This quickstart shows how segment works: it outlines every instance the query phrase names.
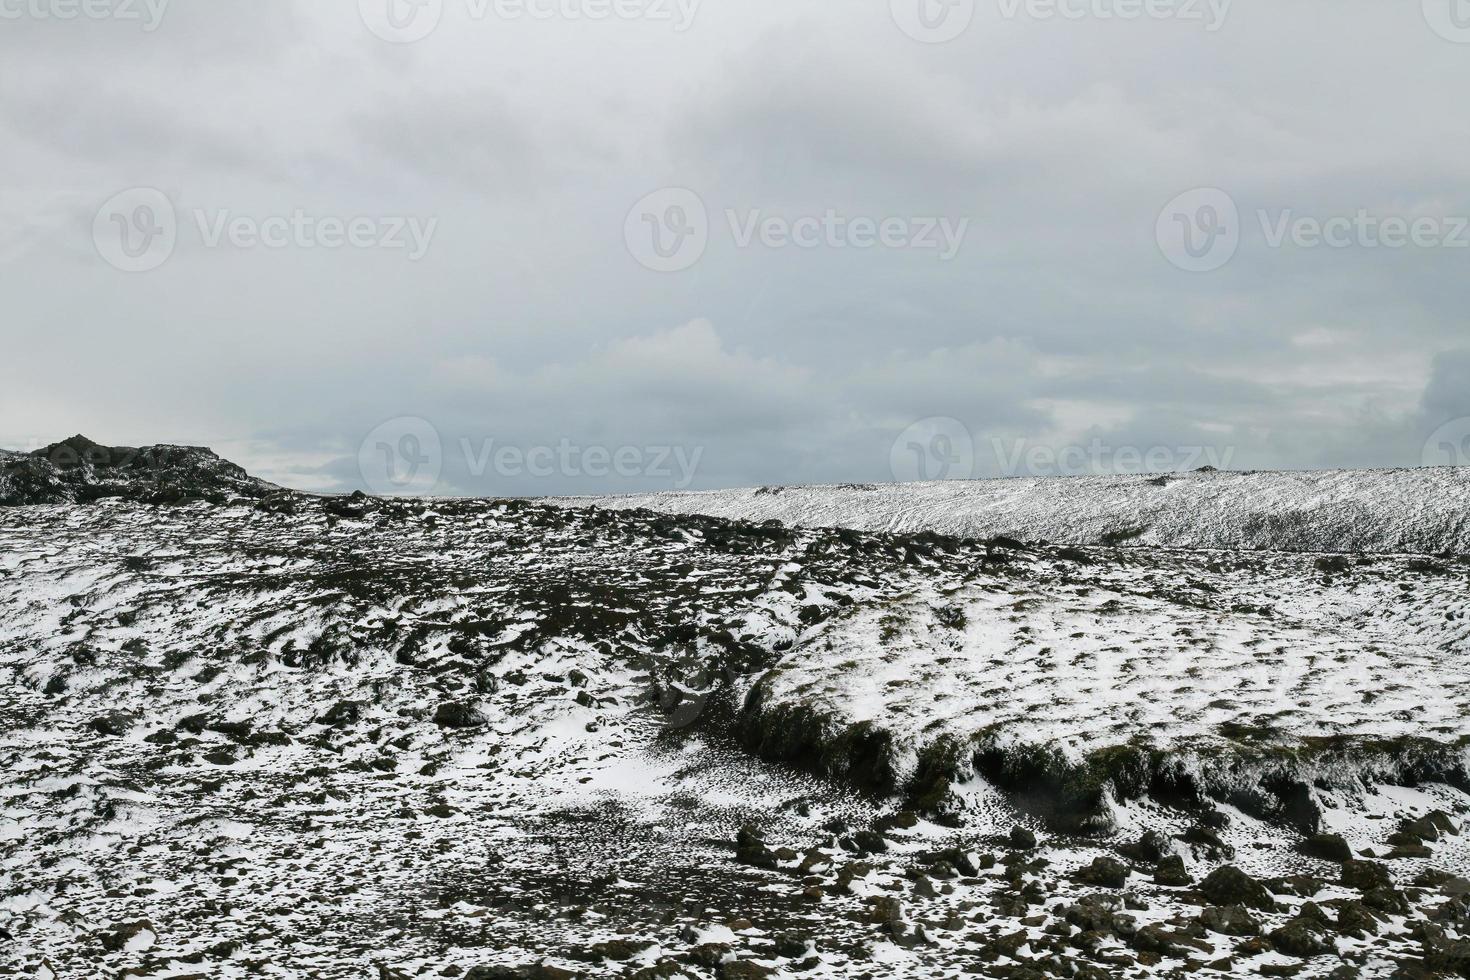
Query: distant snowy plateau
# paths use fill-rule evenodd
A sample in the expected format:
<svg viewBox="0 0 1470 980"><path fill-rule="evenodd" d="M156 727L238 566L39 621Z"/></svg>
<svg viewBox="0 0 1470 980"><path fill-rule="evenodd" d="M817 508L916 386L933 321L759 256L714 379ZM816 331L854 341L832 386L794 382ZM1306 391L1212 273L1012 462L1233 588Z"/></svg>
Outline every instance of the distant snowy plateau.
<svg viewBox="0 0 1470 980"><path fill-rule="evenodd" d="M536 501L318 497L275 488L201 448L104 448L79 437L31 454L0 453L0 977L528 978L991 977L1470 977L1470 471L1453 469L1309 473L1238 473L760 490Z"/></svg>

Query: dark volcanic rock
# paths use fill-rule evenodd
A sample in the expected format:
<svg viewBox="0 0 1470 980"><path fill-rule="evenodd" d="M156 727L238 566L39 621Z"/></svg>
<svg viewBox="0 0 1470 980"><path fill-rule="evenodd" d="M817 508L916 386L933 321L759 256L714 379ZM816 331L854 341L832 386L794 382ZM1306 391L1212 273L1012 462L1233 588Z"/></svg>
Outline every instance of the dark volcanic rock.
<svg viewBox="0 0 1470 980"><path fill-rule="evenodd" d="M1233 866L1224 866L1211 873L1199 886L1199 891L1217 905L1239 905L1262 911L1272 911L1276 905L1275 900L1265 886Z"/></svg>
<svg viewBox="0 0 1470 980"><path fill-rule="evenodd" d="M1078 882L1113 888L1121 888L1126 886L1131 873L1127 866L1115 859L1104 857L1098 857L1088 866L1079 870L1074 877Z"/></svg>
<svg viewBox="0 0 1470 980"><path fill-rule="evenodd" d="M1032 831L1016 825L1010 832L1009 841L1011 847L1018 850L1033 850L1039 845L1036 836Z"/></svg>
<svg viewBox="0 0 1470 980"><path fill-rule="evenodd" d="M1186 887L1193 884L1193 880L1188 873L1182 857L1175 855L1165 857L1157 863L1154 879L1156 884L1168 887Z"/></svg>
<svg viewBox="0 0 1470 980"><path fill-rule="evenodd" d="M110 498L162 504L204 500L222 504L233 497L260 499L281 489L249 476L244 469L223 459L206 448L163 445L144 447L106 447L79 435L31 453L0 452L0 506L87 503Z"/></svg>
<svg viewBox="0 0 1470 980"><path fill-rule="evenodd" d="M1150 830L1144 833L1137 842L1121 846L1119 850L1125 857L1144 863L1158 863L1171 853L1169 841L1161 834L1156 831Z"/></svg>
<svg viewBox="0 0 1470 980"><path fill-rule="evenodd" d="M1290 921L1270 934L1270 940L1277 951L1287 955L1302 958L1308 958L1334 952L1336 948L1327 935L1327 929L1320 921L1305 916L1301 916Z"/></svg>
<svg viewBox="0 0 1470 980"><path fill-rule="evenodd" d="M119 710L111 710L100 715L90 721L87 726L93 731L104 736L115 737L120 737L126 734L134 725L137 719L131 712Z"/></svg>
<svg viewBox="0 0 1470 980"><path fill-rule="evenodd" d="M1235 905L1231 906L1217 906L1206 908L1199 917L1200 922L1210 931L1226 935L1243 937L1259 935L1260 931L1259 923L1244 906Z"/></svg>
<svg viewBox="0 0 1470 980"><path fill-rule="evenodd" d="M481 727L488 723L488 719L478 707L470 703L460 702L440 704L436 711L433 719L439 727L454 729L469 729Z"/></svg>
<svg viewBox="0 0 1470 980"><path fill-rule="evenodd" d="M1386 866L1371 861L1354 860L1344 863L1341 882L1344 887L1350 888L1366 892L1381 888L1392 888L1393 880Z"/></svg>
<svg viewBox="0 0 1470 980"><path fill-rule="evenodd" d="M1343 864L1354 859L1354 854L1347 842L1342 836L1331 834L1318 834L1309 837L1301 844L1301 851L1307 855Z"/></svg>

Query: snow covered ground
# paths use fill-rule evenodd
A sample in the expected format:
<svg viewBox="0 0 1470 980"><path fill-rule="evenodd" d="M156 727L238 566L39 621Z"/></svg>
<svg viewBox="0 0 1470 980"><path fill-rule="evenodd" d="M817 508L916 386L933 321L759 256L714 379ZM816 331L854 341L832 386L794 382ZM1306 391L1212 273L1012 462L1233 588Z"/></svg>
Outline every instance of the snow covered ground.
<svg viewBox="0 0 1470 980"><path fill-rule="evenodd" d="M779 520L797 527L843 527L889 533L930 532L981 539L1001 535L1063 543L1275 551L1470 554L1470 467L1367 471L1229 472L1202 471L1167 475L1013 479L892 485L852 485L650 494L564 499L564 505L650 510L669 514L700 514L751 521Z"/></svg>
<svg viewBox="0 0 1470 980"><path fill-rule="evenodd" d="M1465 757L1470 568L1463 560L1383 553L1353 556L1044 545L780 526L519 501L379 501L280 496L159 506L123 500L0 509L0 973L62 977L756 977L1161 976L1202 969L1273 976L1372 976L1469 964L1470 834Z"/></svg>

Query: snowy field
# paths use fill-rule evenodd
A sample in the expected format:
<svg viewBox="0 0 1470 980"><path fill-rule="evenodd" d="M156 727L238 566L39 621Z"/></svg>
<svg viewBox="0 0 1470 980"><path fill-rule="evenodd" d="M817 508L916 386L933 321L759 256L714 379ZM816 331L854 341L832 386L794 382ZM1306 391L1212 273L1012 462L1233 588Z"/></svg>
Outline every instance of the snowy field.
<svg viewBox="0 0 1470 980"><path fill-rule="evenodd" d="M270 494L219 504L109 501L0 509L0 974L51 977L750 977L1175 976L1194 971L1317 978L1454 970L1469 960L1470 836L1466 770L1470 565L1457 558L1382 552L1357 555L1050 545L740 523L707 517L505 501L371 501ZM1378 538L1429 533L1411 519L1382 512L1361 532Z"/></svg>
<svg viewBox="0 0 1470 980"><path fill-rule="evenodd" d="M802 527L844 527L884 533L932 532L963 537L986 538L1002 535L1061 543L1275 551L1470 554L1470 467L1392 470L1274 472L1195 472L1154 476L1034 478L892 485L883 484L668 493L565 499L567 505L649 510L670 514L699 514L750 521L778 520Z"/></svg>

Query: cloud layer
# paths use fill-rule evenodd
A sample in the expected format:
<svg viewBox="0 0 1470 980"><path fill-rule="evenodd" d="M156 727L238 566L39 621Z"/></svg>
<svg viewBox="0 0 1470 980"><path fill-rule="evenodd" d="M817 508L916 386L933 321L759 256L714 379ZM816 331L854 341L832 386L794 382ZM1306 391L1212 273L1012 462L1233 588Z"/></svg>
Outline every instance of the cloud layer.
<svg viewBox="0 0 1470 980"><path fill-rule="evenodd" d="M0 445L18 448L81 431L104 441L210 443L264 474L313 490L380 484L359 450L368 436L425 419L437 437L440 492L541 494L670 488L679 482L648 462L660 448L699 455L693 486L894 480L893 447L911 427L970 440L964 472L1004 476L1016 447L1214 447L1239 468L1414 465L1452 461L1441 432L1470 416L1470 233L1456 246L1454 220L1470 214L1470 132L1460 124L1470 50L1416 4L1315 0L1228 6L1217 31L1182 17L1122 20L1107 2L1062 4L1075 18L1040 16L1045 5L978 0L970 26L947 44L917 40L903 0L622 4L640 16L593 18L594 5L444 0L438 27L413 44L384 41L378 4L172 0L157 19L77 18L38 16L66 4L27 0L1 21L0 269L9 375L0 392ZM1170 203L1199 188L1227 194L1234 249L1211 271L1187 272L1169 260ZM98 211L139 186L164 193L178 232L166 259L146 271L123 272L96 235L142 235L152 213ZM1272 245L1271 227L1373 220L1437 223L1434 244ZM485 446L643 452L639 467L556 466L551 474L483 463ZM968 223L957 255L871 240L886 226L910 243L938 220ZM813 248L738 235L743 221L787 226L842 220ZM395 221L436 222L423 257L386 246ZM677 271L652 271L638 230L661 233ZM1225 256L1202 210L1182 212L1212 261ZM665 187L692 191L703 214L660 206ZM364 221L359 244L332 244L330 227ZM257 237L205 234L230 222Z"/></svg>

